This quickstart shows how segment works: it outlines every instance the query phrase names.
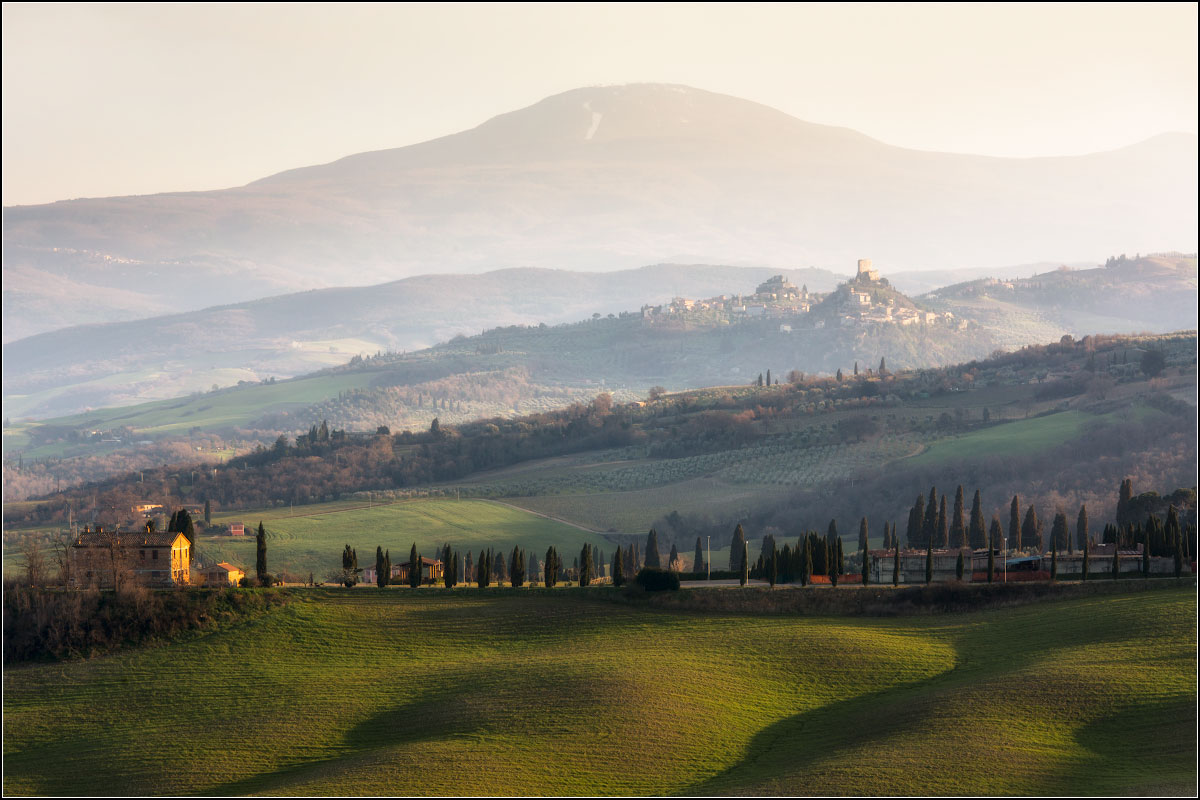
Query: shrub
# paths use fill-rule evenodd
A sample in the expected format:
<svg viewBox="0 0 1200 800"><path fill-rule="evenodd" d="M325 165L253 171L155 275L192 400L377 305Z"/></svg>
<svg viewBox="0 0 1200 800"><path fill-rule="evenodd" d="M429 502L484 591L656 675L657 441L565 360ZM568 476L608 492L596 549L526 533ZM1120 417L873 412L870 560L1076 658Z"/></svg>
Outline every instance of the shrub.
<svg viewBox="0 0 1200 800"><path fill-rule="evenodd" d="M653 568L644 568L638 572L635 580L637 584L647 591L679 590L680 586L679 574L669 570Z"/></svg>

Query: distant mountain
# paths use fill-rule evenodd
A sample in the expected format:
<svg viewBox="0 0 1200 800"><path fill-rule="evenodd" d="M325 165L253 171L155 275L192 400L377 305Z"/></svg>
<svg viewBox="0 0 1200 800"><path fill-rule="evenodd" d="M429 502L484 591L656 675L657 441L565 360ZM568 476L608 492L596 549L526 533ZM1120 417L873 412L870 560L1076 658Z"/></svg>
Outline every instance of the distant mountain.
<svg viewBox="0 0 1200 800"><path fill-rule="evenodd" d="M980 279L938 289L918 298L925 306L973 320L991 333L1001 347L1014 347L1037 341L1048 341L1066 334L1076 335L1147 332L1156 333L1197 328L1197 255L1171 254L1111 258L1105 266L1088 269L1060 268L1025 278L1009 279Z"/></svg>
<svg viewBox="0 0 1200 800"><path fill-rule="evenodd" d="M1194 135L1166 134L1116 151L1069 158L1008 159L924 152L892 147L850 130L807 123L760 104L685 87L650 84L573 90L486 122L475 129L408 147L351 156L329 164L292 170L231 190L69 201L4 210L4 341L77 324L185 311L310 288L383 282L417 274L483 271L518 266L612 271L656 260L777 266L849 264L864 253L899 270L1024 263L1040 259L1102 258L1112 252L1167 246L1195 248L1197 224L1197 141Z"/></svg>
<svg viewBox="0 0 1200 800"><path fill-rule="evenodd" d="M376 286L318 290L130 322L78 326L37 335L3 345L4 414L11 418L52 416L171 397L268 377L287 378L381 351L413 351L462 335L500 326L572 322L592 316L635 310L643 304L661 304L676 296L706 297L724 293L749 292L770 275L780 273L815 292L828 292L844 277L818 269L772 271L764 268L663 264L616 272L592 273L542 269L512 269L476 275L425 275Z"/></svg>

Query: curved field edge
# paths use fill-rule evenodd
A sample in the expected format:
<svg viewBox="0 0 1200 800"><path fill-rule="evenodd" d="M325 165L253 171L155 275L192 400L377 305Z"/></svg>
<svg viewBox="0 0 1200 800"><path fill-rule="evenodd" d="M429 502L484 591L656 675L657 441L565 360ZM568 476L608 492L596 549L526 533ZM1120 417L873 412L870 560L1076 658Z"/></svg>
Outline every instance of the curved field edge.
<svg viewBox="0 0 1200 800"><path fill-rule="evenodd" d="M85 662L6 669L4 715L5 794L804 794L1194 794L1196 775L1196 597L1191 587L1049 602L1012 609L905 619L790 617L695 613L631 608L574 593L532 591L519 593L316 591L243 626L167 647L133 651Z"/></svg>

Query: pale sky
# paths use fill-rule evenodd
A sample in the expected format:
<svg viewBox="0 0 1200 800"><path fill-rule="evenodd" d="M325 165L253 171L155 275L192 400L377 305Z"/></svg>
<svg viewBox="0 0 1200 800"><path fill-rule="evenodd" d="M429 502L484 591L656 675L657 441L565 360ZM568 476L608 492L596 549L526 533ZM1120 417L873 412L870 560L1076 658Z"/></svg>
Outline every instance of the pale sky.
<svg viewBox="0 0 1200 800"><path fill-rule="evenodd" d="M588 85L651 82L678 83L762 102L806 121L850 127L891 144L921 149L1008 156L1071 155L1121 147L1166 131L1197 131L1197 7L1194 3L1154 5L622 5L51 5L3 4L3 204L30 204L70 198L233 187L285 169L330 161L353 153L403 146L459 131L559 92Z"/></svg>

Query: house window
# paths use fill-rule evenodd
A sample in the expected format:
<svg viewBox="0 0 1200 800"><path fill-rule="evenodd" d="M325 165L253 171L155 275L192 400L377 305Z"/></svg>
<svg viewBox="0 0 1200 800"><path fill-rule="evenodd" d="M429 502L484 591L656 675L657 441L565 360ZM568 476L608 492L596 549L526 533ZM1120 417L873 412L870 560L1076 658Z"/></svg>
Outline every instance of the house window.
<svg viewBox="0 0 1200 800"><path fill-rule="evenodd" d="M158 552L159 551L156 550L152 551L152 560L157 560L158 558Z"/></svg>

